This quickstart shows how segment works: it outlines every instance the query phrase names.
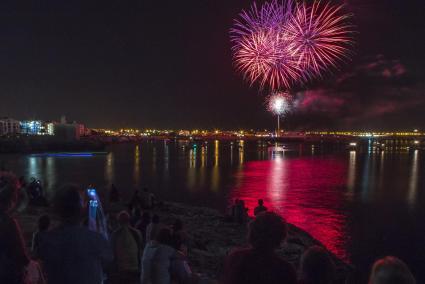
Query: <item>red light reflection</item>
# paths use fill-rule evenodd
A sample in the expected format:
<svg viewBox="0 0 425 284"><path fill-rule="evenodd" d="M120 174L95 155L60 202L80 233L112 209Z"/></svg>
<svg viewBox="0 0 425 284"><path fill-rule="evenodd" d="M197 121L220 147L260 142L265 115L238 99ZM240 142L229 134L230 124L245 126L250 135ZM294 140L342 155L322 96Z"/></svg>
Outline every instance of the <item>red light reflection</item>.
<svg viewBox="0 0 425 284"><path fill-rule="evenodd" d="M341 214L343 197L347 182L347 165L344 159L308 157L290 159L283 157L276 157L272 160L247 162L236 175L236 187L231 193L229 203L236 198L244 200L246 205L249 209L249 214L252 215L258 199L263 199L267 207L283 216L287 221L305 230L311 234L340 258L349 261L346 249L347 236L345 230L345 216Z"/></svg>

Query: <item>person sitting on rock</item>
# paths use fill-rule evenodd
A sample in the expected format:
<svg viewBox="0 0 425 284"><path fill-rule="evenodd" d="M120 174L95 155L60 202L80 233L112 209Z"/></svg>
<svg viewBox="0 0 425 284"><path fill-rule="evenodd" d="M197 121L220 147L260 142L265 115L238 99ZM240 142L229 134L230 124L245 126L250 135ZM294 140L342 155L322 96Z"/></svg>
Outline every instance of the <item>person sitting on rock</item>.
<svg viewBox="0 0 425 284"><path fill-rule="evenodd" d="M151 223L147 226L146 233L146 243L148 243L152 240L154 240L159 231L161 227L160 221L160 217L158 215L154 214L151 220Z"/></svg>
<svg viewBox="0 0 425 284"><path fill-rule="evenodd" d="M30 201L30 204L36 206L42 206L46 207L49 205L47 200L44 194L44 191L40 180L36 180L35 178L31 178L31 182L27 188Z"/></svg>
<svg viewBox="0 0 425 284"><path fill-rule="evenodd" d="M141 234L142 238L142 247L144 248L147 242L146 237L147 228L148 226L151 222L151 217L149 212L143 212L141 219L135 224L135 228L139 230Z"/></svg>
<svg viewBox="0 0 425 284"><path fill-rule="evenodd" d="M42 215L38 220L38 229L37 231L33 233L31 248L31 250L32 254L36 257L38 253L39 243L40 243L40 239L42 236L43 232L45 232L49 229L51 221L49 216L47 215Z"/></svg>
<svg viewBox="0 0 425 284"><path fill-rule="evenodd" d="M142 208L145 209L152 209L154 206L154 202L155 198L153 194L154 193L149 192L147 188L144 188L142 193L141 196Z"/></svg>
<svg viewBox="0 0 425 284"><path fill-rule="evenodd" d="M113 184L112 183L111 188L109 195L109 201L112 203L118 203L120 200L120 193L117 187Z"/></svg>
<svg viewBox="0 0 425 284"><path fill-rule="evenodd" d="M183 222L179 219L176 219L172 227L172 236L175 249L178 250L182 247L183 247L188 250L189 244L189 237L186 231L185 231Z"/></svg>
<svg viewBox="0 0 425 284"><path fill-rule="evenodd" d="M129 212L133 212L134 209L137 208L141 207L142 203L142 199L141 198L139 190L135 191L128 205L128 210Z"/></svg>
<svg viewBox="0 0 425 284"><path fill-rule="evenodd" d="M247 215L248 208L245 207L245 204L243 200L237 200L237 203L234 210L234 222L241 224L245 223L248 219L248 213Z"/></svg>
<svg viewBox="0 0 425 284"><path fill-rule="evenodd" d="M301 258L301 277L300 284L329 284L333 283L335 276L335 266L332 260L326 250L321 247L317 246L313 246L308 249L304 253Z"/></svg>
<svg viewBox="0 0 425 284"><path fill-rule="evenodd" d="M138 222L140 222L142 216L142 212L140 208L135 208L137 209L134 209L131 215L132 215L130 221L130 223L132 227L135 227Z"/></svg>
<svg viewBox="0 0 425 284"><path fill-rule="evenodd" d="M258 205L259 206L255 207L254 211L254 215L257 216L259 213L267 211L267 206L266 208L263 204L263 199L259 199L258 201Z"/></svg>
<svg viewBox="0 0 425 284"><path fill-rule="evenodd" d="M287 235L287 229L285 221L277 214L270 212L264 212L259 214L249 225L248 239L250 246L247 248L234 250L226 259L223 278L224 278L224 284L255 284L259 283L266 284L293 284L297 283L296 273L292 265L278 256L275 252Z"/></svg>
<svg viewBox="0 0 425 284"><path fill-rule="evenodd" d="M408 267L404 262L397 258L392 256L388 256L383 258L376 261L373 265L371 274L369 280L369 284L414 284L417 282Z"/></svg>

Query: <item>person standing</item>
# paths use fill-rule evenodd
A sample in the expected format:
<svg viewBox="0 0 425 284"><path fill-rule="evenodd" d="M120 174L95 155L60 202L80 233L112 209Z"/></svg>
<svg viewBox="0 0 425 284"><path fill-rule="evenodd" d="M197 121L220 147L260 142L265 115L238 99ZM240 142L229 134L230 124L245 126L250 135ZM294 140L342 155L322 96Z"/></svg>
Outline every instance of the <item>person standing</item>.
<svg viewBox="0 0 425 284"><path fill-rule="evenodd" d="M383 258L379 259L374 263L369 280L369 284L416 284L416 281L409 268L404 262L396 257L392 256L388 256Z"/></svg>
<svg viewBox="0 0 425 284"><path fill-rule="evenodd" d="M142 259L141 274L141 284L171 284L171 267L173 259L176 257L176 251L171 245L172 239L172 234L169 228L163 227L165 228L161 228L155 238L148 243L144 250Z"/></svg>
<svg viewBox="0 0 425 284"><path fill-rule="evenodd" d="M30 263L30 259L27 253L20 228L17 222L10 214L16 206L18 191L18 181L14 176L8 173L0 173L0 283L17 284L24 284L25 280L26 266Z"/></svg>
<svg viewBox="0 0 425 284"><path fill-rule="evenodd" d="M142 241L139 231L130 226L130 216L127 212L123 211L118 216L119 228L113 232L111 238L114 254L115 271L117 272L116 283L123 283L134 284L139 282L139 277L140 273L139 271L141 263Z"/></svg>
<svg viewBox="0 0 425 284"><path fill-rule="evenodd" d="M296 272L290 263L280 258L275 252L287 235L287 230L285 221L275 213L269 212L264 212L257 215L256 219L249 224L249 229L248 238L250 246L248 248L236 249L227 257L224 272L224 284L255 284L259 283L266 284L297 284Z"/></svg>
<svg viewBox="0 0 425 284"><path fill-rule="evenodd" d="M112 262L113 256L109 243L104 236L81 225L82 214L84 211L83 205L85 204L83 197L84 191L78 187L73 185L68 185L59 190L55 197L54 204L55 209L60 219L60 225L56 228L44 233L40 239L39 252L39 256L43 263L49 284L69 284L73 283L88 284L102 284L104 279L103 266Z"/></svg>

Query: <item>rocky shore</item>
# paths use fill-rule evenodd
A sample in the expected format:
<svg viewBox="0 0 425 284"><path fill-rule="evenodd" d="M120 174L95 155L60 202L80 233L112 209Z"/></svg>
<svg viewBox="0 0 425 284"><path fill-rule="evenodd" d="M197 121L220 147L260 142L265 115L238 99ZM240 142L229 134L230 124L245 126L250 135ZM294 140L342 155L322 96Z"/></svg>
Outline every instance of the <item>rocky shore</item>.
<svg viewBox="0 0 425 284"><path fill-rule="evenodd" d="M161 217L161 221L165 224L171 224L177 219L181 219L184 223L187 231L192 241L192 247L189 252L189 257L190 263L194 271L201 274L214 281L218 279L226 256L230 250L236 247L242 247L246 245L247 226L226 222L224 216L217 211L212 209L201 207L195 207L177 203L168 202L153 211ZM298 268L301 255L308 248L313 245L323 246L320 242L315 239L308 233L293 225L288 224L289 232L287 240L281 246L278 251L278 254ZM32 232L36 229L38 217L43 214L49 213L49 209L35 208L29 208L23 213L15 214L22 227L26 242L30 243ZM331 253L337 268L338 283L345 283L344 279L349 275L352 268ZM113 215L124 208L122 206L107 206L106 211Z"/></svg>

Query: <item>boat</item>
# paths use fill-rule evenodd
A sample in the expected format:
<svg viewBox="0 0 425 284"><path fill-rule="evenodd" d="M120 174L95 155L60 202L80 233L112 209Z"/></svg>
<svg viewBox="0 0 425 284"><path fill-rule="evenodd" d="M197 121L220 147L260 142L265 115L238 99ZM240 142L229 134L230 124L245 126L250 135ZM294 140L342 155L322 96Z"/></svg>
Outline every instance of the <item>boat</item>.
<svg viewBox="0 0 425 284"><path fill-rule="evenodd" d="M33 154L30 156L37 157L90 157L102 155L106 155L109 153L107 152L48 152L44 153L39 153Z"/></svg>

